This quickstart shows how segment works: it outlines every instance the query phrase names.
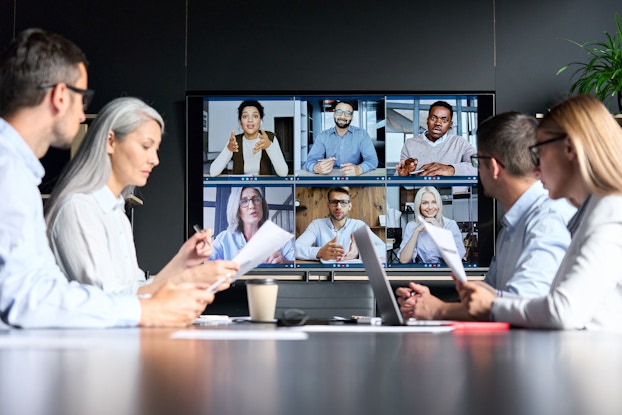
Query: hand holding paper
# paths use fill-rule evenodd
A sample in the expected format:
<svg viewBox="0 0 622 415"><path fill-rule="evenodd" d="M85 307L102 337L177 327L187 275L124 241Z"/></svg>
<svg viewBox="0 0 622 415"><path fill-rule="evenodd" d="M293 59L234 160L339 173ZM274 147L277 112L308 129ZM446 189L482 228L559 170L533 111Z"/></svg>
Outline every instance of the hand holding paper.
<svg viewBox="0 0 622 415"><path fill-rule="evenodd" d="M458 253L451 231L433 225L427 222L422 216L418 216L418 220L424 227L440 251L443 258L452 271L456 278L458 278L463 283L467 281L462 261Z"/></svg>
<svg viewBox="0 0 622 415"><path fill-rule="evenodd" d="M267 220L233 259L240 265L240 268L232 280L232 282L241 276L244 275L273 254L273 253L281 248L286 242L294 237L294 235L286 231L271 221Z"/></svg>

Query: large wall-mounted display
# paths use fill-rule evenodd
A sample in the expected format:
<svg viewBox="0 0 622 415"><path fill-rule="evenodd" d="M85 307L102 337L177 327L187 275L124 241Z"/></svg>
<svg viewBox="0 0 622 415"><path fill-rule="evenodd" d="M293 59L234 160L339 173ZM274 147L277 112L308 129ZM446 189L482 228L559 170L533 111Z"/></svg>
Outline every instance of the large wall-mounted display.
<svg viewBox="0 0 622 415"><path fill-rule="evenodd" d="M322 270L360 271L362 264L350 233L361 226L368 226L375 235L377 254L389 272L395 274L448 269L428 236L417 221L419 217L450 230L466 270L482 270L489 266L494 244L494 202L483 194L469 156L476 152L476 130L480 122L495 113L494 93L445 93L441 94L387 93L268 94L191 92L187 94L187 228L190 233L194 223L214 229L215 238L213 259L231 259L261 225L269 219L293 234L294 238L254 271L300 273ZM424 134L442 136L435 141L425 140ZM435 105L439 100L445 107Z"/></svg>

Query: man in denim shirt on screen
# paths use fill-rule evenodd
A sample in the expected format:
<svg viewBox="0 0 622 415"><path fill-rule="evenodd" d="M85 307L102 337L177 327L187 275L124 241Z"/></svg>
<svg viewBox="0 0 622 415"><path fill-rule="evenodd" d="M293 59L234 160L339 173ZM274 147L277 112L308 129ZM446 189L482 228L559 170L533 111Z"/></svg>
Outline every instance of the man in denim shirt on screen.
<svg viewBox="0 0 622 415"><path fill-rule="evenodd" d="M331 173L333 169L340 169L341 174L347 176L357 176L378 168L378 158L370 136L365 130L351 125L354 112L354 105L348 101L337 102L334 112L335 127L322 131L317 137L308 154L305 169L312 173L326 175Z"/></svg>

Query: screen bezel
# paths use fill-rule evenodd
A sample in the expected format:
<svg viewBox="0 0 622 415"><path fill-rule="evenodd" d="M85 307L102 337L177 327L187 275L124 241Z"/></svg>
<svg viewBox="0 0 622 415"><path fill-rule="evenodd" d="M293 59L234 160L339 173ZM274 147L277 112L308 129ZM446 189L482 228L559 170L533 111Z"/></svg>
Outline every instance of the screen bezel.
<svg viewBox="0 0 622 415"><path fill-rule="evenodd" d="M477 96L478 102L477 125L496 113L495 93L490 91L443 91L433 92L411 91L348 91L273 91L269 92L255 91L187 91L186 96L186 129L185 218L186 238L193 233L193 224L203 224L203 140L192 140L188 138L202 136L203 114L203 102L205 98L220 99L269 99L311 97L337 97L343 99L362 97L378 97L386 100L389 97L423 97L427 99L441 99L459 96ZM494 243L496 236L496 202L484 194L479 178L477 182L478 194L478 268L467 269L467 274L481 275L489 266L494 254ZM361 268L330 268L319 266L315 268L290 268L281 270L270 268L269 272L273 275L284 274L301 274L308 278L310 273L327 274L332 278L336 273L347 276L361 273ZM429 268L407 267L384 267L388 275L403 275L448 273L449 267ZM256 268L251 274L260 274L268 272L266 268Z"/></svg>

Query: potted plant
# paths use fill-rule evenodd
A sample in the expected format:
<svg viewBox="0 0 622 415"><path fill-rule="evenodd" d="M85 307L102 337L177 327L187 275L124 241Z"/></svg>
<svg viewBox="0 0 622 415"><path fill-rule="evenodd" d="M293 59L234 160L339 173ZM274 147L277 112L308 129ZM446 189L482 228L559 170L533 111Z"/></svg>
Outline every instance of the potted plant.
<svg viewBox="0 0 622 415"><path fill-rule="evenodd" d="M618 111L622 111L622 18L616 12L615 19L617 30L613 35L604 30L606 39L599 41L589 41L581 43L568 39L566 40L582 49L587 53L589 60L585 62L573 62L558 69L557 76L571 66L577 67L570 79L578 77L570 89L570 93L593 94L604 102L613 98L617 99Z"/></svg>

